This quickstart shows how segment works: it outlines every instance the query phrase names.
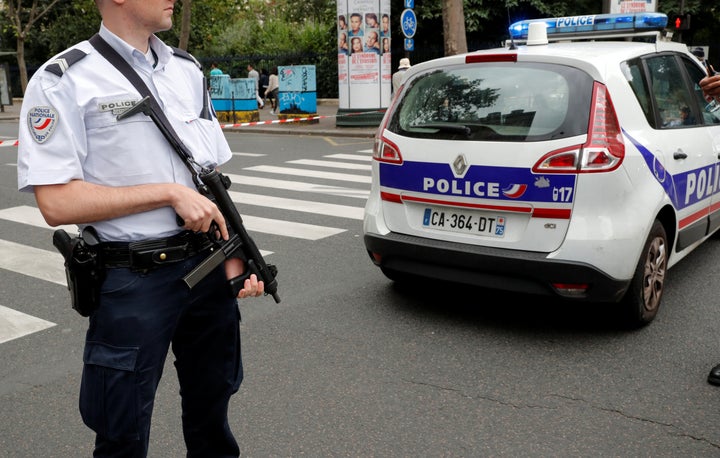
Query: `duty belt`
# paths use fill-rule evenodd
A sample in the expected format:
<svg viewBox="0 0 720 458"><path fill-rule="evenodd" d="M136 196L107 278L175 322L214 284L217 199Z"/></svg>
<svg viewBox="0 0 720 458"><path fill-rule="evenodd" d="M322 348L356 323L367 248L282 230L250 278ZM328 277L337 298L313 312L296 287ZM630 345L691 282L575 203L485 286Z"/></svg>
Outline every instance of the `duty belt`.
<svg viewBox="0 0 720 458"><path fill-rule="evenodd" d="M106 268L129 268L135 271L145 271L186 260L210 248L214 245L208 238L206 234L185 231L168 238L153 239L131 242L102 242L99 247L101 261Z"/></svg>

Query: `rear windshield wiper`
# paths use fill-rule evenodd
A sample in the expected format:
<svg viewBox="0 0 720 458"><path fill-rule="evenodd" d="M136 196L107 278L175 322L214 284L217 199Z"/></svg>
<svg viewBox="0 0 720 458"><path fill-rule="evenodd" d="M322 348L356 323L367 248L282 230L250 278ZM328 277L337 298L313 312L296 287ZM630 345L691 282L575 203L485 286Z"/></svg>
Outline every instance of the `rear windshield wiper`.
<svg viewBox="0 0 720 458"><path fill-rule="evenodd" d="M446 132L462 134L469 137L472 133L471 128L466 125L461 124L439 123L423 123L421 124L413 124L408 127L413 128L423 128L436 129L441 132Z"/></svg>

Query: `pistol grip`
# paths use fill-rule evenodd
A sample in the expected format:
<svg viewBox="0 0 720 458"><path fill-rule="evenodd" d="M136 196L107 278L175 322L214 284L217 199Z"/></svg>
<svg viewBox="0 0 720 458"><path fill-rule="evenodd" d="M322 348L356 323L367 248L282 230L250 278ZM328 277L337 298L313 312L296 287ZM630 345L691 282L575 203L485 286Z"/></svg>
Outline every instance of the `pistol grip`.
<svg viewBox="0 0 720 458"><path fill-rule="evenodd" d="M244 273L240 275L230 279L228 281L230 287L230 291L233 298L236 298L240 290L243 289L244 281L249 278L252 272L247 268Z"/></svg>

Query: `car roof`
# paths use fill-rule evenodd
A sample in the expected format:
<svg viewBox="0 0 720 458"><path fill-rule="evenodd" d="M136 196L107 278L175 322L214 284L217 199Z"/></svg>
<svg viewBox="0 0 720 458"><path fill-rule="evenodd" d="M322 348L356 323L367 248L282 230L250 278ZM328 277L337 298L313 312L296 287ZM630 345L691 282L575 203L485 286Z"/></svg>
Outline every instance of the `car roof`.
<svg viewBox="0 0 720 458"><path fill-rule="evenodd" d="M527 61L560 63L578 67L595 74L596 77L603 74L608 65L623 62L633 58L649 54L668 51L682 53L697 61L684 43L670 41L672 36L659 31L653 32L618 34L592 41L585 36L563 41L550 41L543 44L528 44L524 41L517 43L510 40L505 47L480 50L467 53L444 57L416 64L405 75L406 81L419 73L444 67L464 64L471 56L515 54L518 62ZM644 37L651 41L631 41L633 37Z"/></svg>
<svg viewBox="0 0 720 458"><path fill-rule="evenodd" d="M540 57L554 58L559 62L568 59L588 62L592 63L601 60L616 62L621 62L639 56L652 53L666 51L673 51L682 53L692 56L685 44L673 42L663 42L651 43L622 41L566 42L552 42L546 45L519 45L514 48L508 47L488 49L444 57L416 64L409 71L408 76L416 73L450 65L464 64L468 56L479 55L508 54L518 54L518 61L526 59L534 60Z"/></svg>

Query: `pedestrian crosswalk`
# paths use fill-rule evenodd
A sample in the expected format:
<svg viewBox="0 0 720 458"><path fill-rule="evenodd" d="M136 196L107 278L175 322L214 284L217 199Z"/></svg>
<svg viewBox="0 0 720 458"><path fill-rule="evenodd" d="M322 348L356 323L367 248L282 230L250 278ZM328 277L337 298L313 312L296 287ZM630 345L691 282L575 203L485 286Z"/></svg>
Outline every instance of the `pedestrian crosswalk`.
<svg viewBox="0 0 720 458"><path fill-rule="evenodd" d="M369 194L371 159L371 150L363 150L350 154L330 154L319 159L293 159L281 165L256 165L241 169L241 173L226 173L232 183L229 194L238 207L248 232L269 234L307 241L317 241L343 233L363 219L364 204ZM40 280L65 286L66 282L62 256L58 252L0 239L0 271L10 271ZM52 323L0 305L0 343L53 326ZM24 205L0 209L0 220L47 230L49 238L56 228L48 226L36 207ZM270 218L253 214L261 209L281 210L282 218ZM71 234L78 232L76 226L63 226ZM273 254L259 246L264 257ZM238 157L246 153L233 153Z"/></svg>
<svg viewBox="0 0 720 458"><path fill-rule="evenodd" d="M369 174L365 175L347 174L343 173L329 172L321 170L313 170L299 169L288 167L262 165L258 166L248 167L247 170L281 175L286 175L328 179L335 180L370 184L371 178Z"/></svg>
<svg viewBox="0 0 720 458"><path fill-rule="evenodd" d="M56 325L54 323L35 317L23 313L4 306L0 305L0 344L31 333L37 332Z"/></svg>

